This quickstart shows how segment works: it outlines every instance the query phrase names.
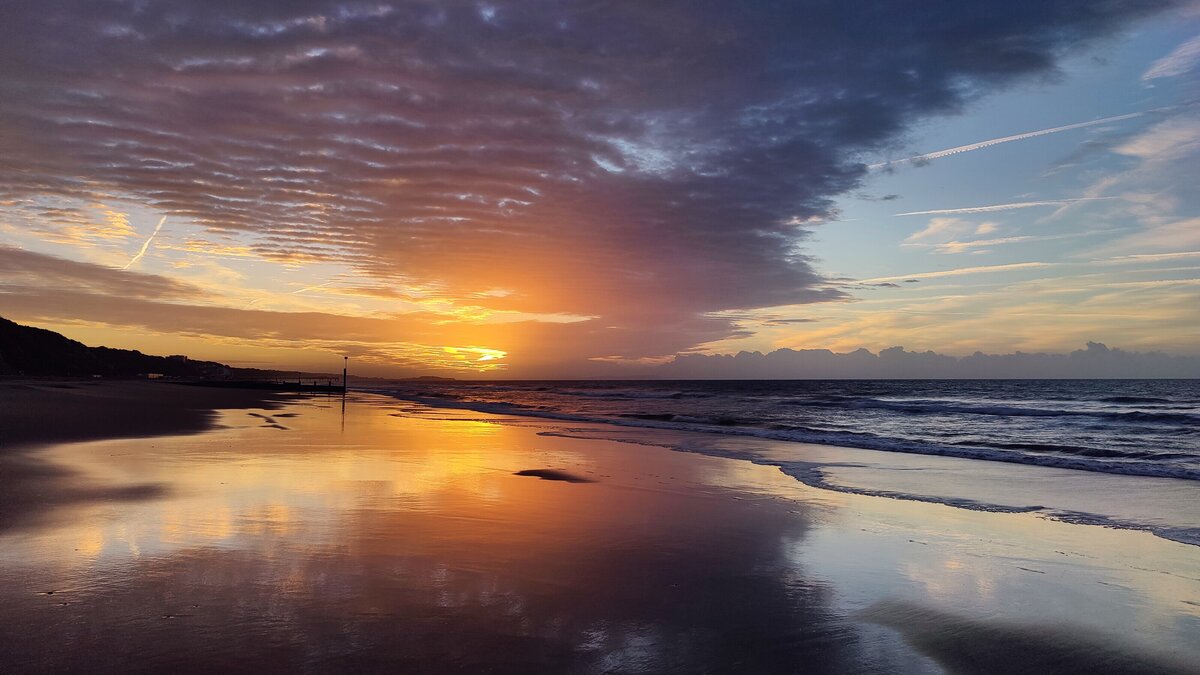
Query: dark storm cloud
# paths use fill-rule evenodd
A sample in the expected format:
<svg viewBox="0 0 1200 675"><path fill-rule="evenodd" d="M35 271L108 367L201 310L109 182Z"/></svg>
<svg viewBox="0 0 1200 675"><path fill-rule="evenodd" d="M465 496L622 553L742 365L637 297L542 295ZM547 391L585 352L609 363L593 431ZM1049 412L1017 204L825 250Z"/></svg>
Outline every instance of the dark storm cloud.
<svg viewBox="0 0 1200 675"><path fill-rule="evenodd" d="M865 171L858 154L896 142L908 125L925 116L956 112L966 101L1025 76L1050 74L1059 56L1170 4L1167 0L1065 0L1034 2L829 1L785 2L375 2L202 0L33 2L21 0L0 8L0 199L121 195L225 233L242 233L264 257L344 261L377 280L437 280L457 294L499 287L515 292L483 301L493 307L599 315L602 325L632 326L653 314L684 325L699 312L834 300L844 292L824 283L802 252L806 222L830 216L831 198L857 187Z"/></svg>

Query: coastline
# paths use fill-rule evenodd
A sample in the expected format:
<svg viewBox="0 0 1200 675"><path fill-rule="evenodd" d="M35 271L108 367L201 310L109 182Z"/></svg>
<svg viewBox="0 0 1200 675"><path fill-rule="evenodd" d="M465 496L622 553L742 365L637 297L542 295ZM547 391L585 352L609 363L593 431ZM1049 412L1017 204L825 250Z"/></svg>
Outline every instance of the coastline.
<svg viewBox="0 0 1200 675"><path fill-rule="evenodd" d="M438 407L456 408L500 415L516 415L564 421L597 423L614 426L675 431L691 431L752 439L768 442L772 441L1017 464L1028 464L1048 468L1160 478L1180 478L1200 481L1200 466L1184 467L1162 464L1115 464L1103 460L1108 455L1121 455L1108 449L1084 448L1085 454L1073 456L1029 454L991 447L984 444L972 446L939 444L875 436L850 429L836 431L807 429L775 424L762 425L746 424L735 416L721 415L708 419L670 413L639 414L635 413L601 414L559 410L544 405L530 407L509 401L483 400L459 395L408 389L370 388L364 390ZM860 414L872 407L910 409L926 412L938 407L986 417L1003 417L1009 415L1038 417L1077 414L1072 412L1022 409L1006 405L951 408L931 402L920 402L916 405L869 400L854 402L851 407ZM667 399L687 398L680 392L670 395L631 392L632 398ZM508 396L520 390L500 386L489 388ZM1146 413L1107 413L1116 417L1136 417ZM610 398L607 394L584 393L585 397ZM827 402L817 400L806 403L820 407ZM699 381L703 385L723 381ZM1191 415L1179 416L1191 422ZM1052 445L1036 449L1053 450ZM1176 380L1180 382L1200 382L1196 380ZM1018 443L1027 450L1029 443ZM865 382L898 382L870 380ZM1176 418L1168 412L1165 417Z"/></svg>
<svg viewBox="0 0 1200 675"><path fill-rule="evenodd" d="M432 407L558 424L570 429L540 432L571 438L598 438L636 445L652 445L683 452L734 459L772 467L810 487L851 494L944 505L973 511L1005 513L1031 513L1050 519L1077 524L1146 532L1181 543L1200 547L1200 481L1175 475L1108 473L1074 467L1051 458L1045 464L1010 461L986 454L976 456L920 452L800 440L747 428L686 425L653 419L629 419L570 413L483 401L446 399L376 388L373 393Z"/></svg>
<svg viewBox="0 0 1200 675"><path fill-rule="evenodd" d="M57 516L0 533L0 626L22 625L22 632L0 630L0 662L42 670L87 666L100 671L179 666L252 669L263 667L443 670L452 668L504 672L693 672L701 668L777 673L781 670L929 672L981 664L1017 672L1194 672L1200 655L1200 567L1192 547L1135 532L1058 523L1027 513L987 513L817 489L753 462L593 438L568 438L544 432L605 432L598 425L562 424L436 408L355 393L346 409L317 397L220 411L207 433L57 444L30 453L44 463L116 492L143 483L160 487L136 500L103 499L55 505ZM580 476L586 483L547 479L558 475Z"/></svg>

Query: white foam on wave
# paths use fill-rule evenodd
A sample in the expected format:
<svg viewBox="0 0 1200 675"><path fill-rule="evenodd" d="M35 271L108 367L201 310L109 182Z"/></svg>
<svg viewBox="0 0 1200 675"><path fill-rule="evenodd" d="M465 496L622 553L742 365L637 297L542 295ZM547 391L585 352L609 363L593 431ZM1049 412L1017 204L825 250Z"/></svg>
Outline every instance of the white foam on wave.
<svg viewBox="0 0 1200 675"><path fill-rule="evenodd" d="M1200 423L1200 415L1192 412L1193 407L1133 409L1098 409L1035 407L980 402L972 404L956 401L929 399L894 400L846 396L827 396L790 401L794 405L820 407L835 407L853 409L880 409L912 414L949 415L972 415L1010 417L1092 417L1120 421L1173 424L1180 423ZM1113 397L1140 401L1147 400L1128 397Z"/></svg>
<svg viewBox="0 0 1200 675"><path fill-rule="evenodd" d="M378 393L436 408L468 410L482 413L626 427L738 436L846 447L1064 468L1104 473L1200 480L1200 470L1186 467L1108 462L1099 459L1034 456L1012 451L921 445L846 432L785 432L743 427L706 426L677 420L618 419L524 408L515 404L451 400L419 396L391 390L372 390ZM773 466L803 484L820 489L860 495L937 504L977 511L1001 513L1035 513L1040 516L1069 523L1149 532L1159 537L1185 544L1200 546L1200 528L1166 526L1098 514L1047 507L1041 504L1003 505L959 497L928 495L844 485L828 480L826 469L860 465L843 463L769 459L750 452L653 438L632 438L613 433L564 427L540 431L540 435L611 441L657 447Z"/></svg>
<svg viewBox="0 0 1200 675"><path fill-rule="evenodd" d="M374 389L369 391L437 407L472 410L480 412L644 428L699 432L885 451L1001 462L1113 474L1200 480L1200 467L1178 463L1123 461L1118 458L1103 458L1029 453L990 447L964 447L883 437L864 432L826 431L807 429L771 429L706 422L703 418L676 415L669 419L618 418L529 409L515 404L442 399L386 389Z"/></svg>
<svg viewBox="0 0 1200 675"><path fill-rule="evenodd" d="M602 440L661 448L728 459L741 460L764 466L774 466L783 473L810 487L842 493L943 505L968 510L993 513L1033 513L1049 519L1074 524L1147 532L1161 538L1189 545L1200 546L1200 528L1169 526L1141 522L1093 513L1046 507L1040 504L1022 505L1005 505L959 497L929 495L845 485L828 480L825 470L838 467L861 467L861 464L837 462L813 462L768 459L748 452L717 449L707 446L660 442L605 434L583 433L573 430L543 431L538 435L591 440Z"/></svg>

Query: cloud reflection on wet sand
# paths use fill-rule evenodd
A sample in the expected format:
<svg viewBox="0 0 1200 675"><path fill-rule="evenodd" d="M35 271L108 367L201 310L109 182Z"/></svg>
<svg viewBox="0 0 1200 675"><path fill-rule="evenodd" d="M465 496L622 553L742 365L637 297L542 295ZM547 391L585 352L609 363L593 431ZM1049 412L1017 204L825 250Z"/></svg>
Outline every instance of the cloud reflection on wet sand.
<svg viewBox="0 0 1200 675"><path fill-rule="evenodd" d="M3 536L0 558L0 655L7 664L34 670L220 669L242 671L273 669L537 672L730 672L928 670L934 662L907 647L901 636L862 619L856 592L884 579L891 586L870 591L875 601L900 593L936 604L958 600L927 593L902 571L923 560L892 546L897 533L914 527L886 521L888 500L824 493L795 483L770 467L603 441L537 436L546 424L454 412L398 418L394 401L364 399L350 404L343 433L336 404L292 405L287 431L265 427L241 410L223 413L224 429L210 434L54 446L38 456L106 484L157 481L170 487L158 499L62 505L51 522ZM585 485L512 475L533 467L551 468L596 481ZM906 503L896 514L918 514L934 531L945 508ZM941 522L967 532L999 514L962 513ZM946 553L945 543L924 535L928 556ZM966 565L957 574L999 573Z"/></svg>

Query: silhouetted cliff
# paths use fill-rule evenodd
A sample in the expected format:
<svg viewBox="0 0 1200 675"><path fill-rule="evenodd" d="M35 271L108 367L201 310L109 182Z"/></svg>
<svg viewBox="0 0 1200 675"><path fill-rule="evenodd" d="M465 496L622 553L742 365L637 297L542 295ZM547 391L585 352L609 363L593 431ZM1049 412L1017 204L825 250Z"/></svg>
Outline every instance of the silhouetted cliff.
<svg viewBox="0 0 1200 675"><path fill-rule="evenodd" d="M114 349L105 347L90 347L49 330L21 325L0 317L0 376L133 376L152 373L173 376L217 378L230 376L237 371L217 362L191 360L184 356L152 356L133 350Z"/></svg>

